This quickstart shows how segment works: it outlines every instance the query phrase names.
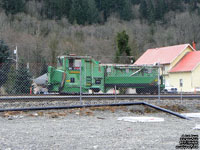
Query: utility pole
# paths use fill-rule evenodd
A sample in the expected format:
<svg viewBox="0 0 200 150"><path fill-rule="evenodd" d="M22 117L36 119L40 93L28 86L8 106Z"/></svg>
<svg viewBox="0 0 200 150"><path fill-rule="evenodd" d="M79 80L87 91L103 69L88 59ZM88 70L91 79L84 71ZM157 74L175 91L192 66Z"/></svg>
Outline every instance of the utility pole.
<svg viewBox="0 0 200 150"><path fill-rule="evenodd" d="M18 54L17 45L15 50L14 51L15 56L16 54L16 70L18 70Z"/></svg>

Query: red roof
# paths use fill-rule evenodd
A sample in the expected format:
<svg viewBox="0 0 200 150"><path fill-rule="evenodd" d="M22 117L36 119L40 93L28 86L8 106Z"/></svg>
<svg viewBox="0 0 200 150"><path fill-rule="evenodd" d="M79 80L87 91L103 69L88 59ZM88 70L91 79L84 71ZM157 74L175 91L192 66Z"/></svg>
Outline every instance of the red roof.
<svg viewBox="0 0 200 150"><path fill-rule="evenodd" d="M194 50L190 44L181 44L183 45L178 45L166 47L157 48L149 49L133 64L138 65L151 65L155 63L165 64L169 64L179 55L189 46L192 50Z"/></svg>
<svg viewBox="0 0 200 150"><path fill-rule="evenodd" d="M192 51L194 52L190 52L182 58L182 59L175 67L170 70L170 72L186 72L194 70L200 63L200 51Z"/></svg>

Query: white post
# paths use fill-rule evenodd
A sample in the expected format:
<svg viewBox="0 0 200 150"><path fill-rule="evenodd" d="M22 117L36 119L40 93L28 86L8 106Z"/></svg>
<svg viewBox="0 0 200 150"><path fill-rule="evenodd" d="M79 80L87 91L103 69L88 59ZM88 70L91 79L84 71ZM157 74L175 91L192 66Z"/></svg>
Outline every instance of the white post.
<svg viewBox="0 0 200 150"><path fill-rule="evenodd" d="M82 74L81 76L82 72L82 62L80 62L80 103L82 106Z"/></svg>
<svg viewBox="0 0 200 150"><path fill-rule="evenodd" d="M116 94L117 90L116 92L117 88L116 90L116 84L114 89L115 93L115 101L117 97Z"/></svg>
<svg viewBox="0 0 200 150"><path fill-rule="evenodd" d="M182 103L182 86L181 88L181 105Z"/></svg>
<svg viewBox="0 0 200 150"><path fill-rule="evenodd" d="M28 61L27 66L27 70L29 71L30 66Z"/></svg>
<svg viewBox="0 0 200 150"><path fill-rule="evenodd" d="M160 102L160 64L158 64L158 99Z"/></svg>
<svg viewBox="0 0 200 150"><path fill-rule="evenodd" d="M16 70L18 70L18 52L17 45L15 50L16 56Z"/></svg>

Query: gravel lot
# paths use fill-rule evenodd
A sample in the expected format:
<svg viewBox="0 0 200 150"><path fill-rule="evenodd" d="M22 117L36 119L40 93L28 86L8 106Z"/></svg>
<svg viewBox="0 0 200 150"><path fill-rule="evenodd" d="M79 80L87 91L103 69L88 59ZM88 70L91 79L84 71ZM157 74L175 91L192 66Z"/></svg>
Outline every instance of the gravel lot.
<svg viewBox="0 0 200 150"><path fill-rule="evenodd" d="M87 149L92 150L96 149L107 150L128 150L126 149L135 150L141 150L146 149L150 150L165 149L170 150L175 149L176 145L178 145L181 135L186 134L191 134L200 135L200 130L194 130L195 125L200 123L200 119L184 120L165 113L141 113L145 108L141 106L131 106L127 107L116 108L86 109L64 110L39 111L25 112L8 112L0 113L0 122L1 126L0 133L0 149L5 150L47 150L51 149L62 150L69 150L76 149L80 150ZM118 117L122 117L125 116L146 116L163 117L166 121L157 123L137 123L118 121ZM191 112L197 112L199 111L197 107L191 109L187 109Z"/></svg>

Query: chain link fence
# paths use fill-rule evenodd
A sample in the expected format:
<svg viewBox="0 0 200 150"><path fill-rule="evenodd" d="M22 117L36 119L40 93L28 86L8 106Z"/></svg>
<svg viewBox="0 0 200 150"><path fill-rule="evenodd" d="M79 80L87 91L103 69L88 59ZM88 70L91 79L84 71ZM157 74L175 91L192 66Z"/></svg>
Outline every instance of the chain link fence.
<svg viewBox="0 0 200 150"><path fill-rule="evenodd" d="M48 79L43 75L46 74L47 76L47 65L42 64L38 63L17 63L19 64L13 63L3 63L5 64L1 64L0 69L0 95L27 95L38 94L48 92L46 88L47 80ZM45 77L37 80L37 77L41 76ZM40 83L41 81L41 85Z"/></svg>
<svg viewBox="0 0 200 150"><path fill-rule="evenodd" d="M107 63L109 58L112 63L115 58L99 56L94 59L88 56L83 58L78 56L78 59L69 59L65 62L58 59L57 64L33 63L5 63L0 65L0 96L11 95L25 95L48 94L77 94L75 95L84 94L107 94L116 95L135 94L145 94L158 95L158 99L160 99L160 95L168 92L164 89L164 85L161 71L159 66L135 66L131 63L127 64L117 64L115 63L111 64ZM173 95L179 93L181 98L184 91L179 92L174 91ZM131 62L129 57L121 57L127 59Z"/></svg>
<svg viewBox="0 0 200 150"><path fill-rule="evenodd" d="M62 62L58 60L57 67L56 65L40 63L7 63L1 64L0 69L0 95L23 95L46 94L81 94L79 93L88 94L112 94L116 95L121 94L158 94L158 84L159 80L158 69L157 67L137 67L131 64L128 65L124 64L117 64L99 63L93 59L91 60L88 56L88 60L82 61L82 63L80 59L74 60L69 59L67 68ZM98 56L97 60L101 60L102 57Z"/></svg>

